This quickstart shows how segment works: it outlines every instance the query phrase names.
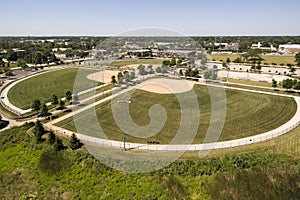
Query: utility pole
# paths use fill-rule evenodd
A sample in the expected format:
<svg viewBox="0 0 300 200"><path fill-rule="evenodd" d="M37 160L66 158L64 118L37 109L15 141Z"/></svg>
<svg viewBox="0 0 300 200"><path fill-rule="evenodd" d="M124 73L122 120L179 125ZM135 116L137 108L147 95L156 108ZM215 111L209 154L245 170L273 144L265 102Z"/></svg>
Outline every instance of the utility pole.
<svg viewBox="0 0 300 200"><path fill-rule="evenodd" d="M123 106L123 110L122 113L123 111L123 116L124 124L125 126L125 104L130 104L132 102L129 100L124 99L122 100L117 101L118 104L124 104ZM123 135L123 150L126 151L126 134L124 130Z"/></svg>

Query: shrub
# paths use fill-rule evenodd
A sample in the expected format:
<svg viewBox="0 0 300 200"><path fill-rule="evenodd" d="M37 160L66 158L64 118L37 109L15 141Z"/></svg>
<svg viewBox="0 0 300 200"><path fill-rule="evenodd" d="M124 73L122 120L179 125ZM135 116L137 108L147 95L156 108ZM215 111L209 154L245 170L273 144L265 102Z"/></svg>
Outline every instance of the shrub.
<svg viewBox="0 0 300 200"><path fill-rule="evenodd" d="M48 175L58 175L60 174L68 168L70 162L68 158L64 153L65 152L59 152L52 149L47 149L49 150L45 150L41 155L38 162L38 169L42 171L44 173Z"/></svg>

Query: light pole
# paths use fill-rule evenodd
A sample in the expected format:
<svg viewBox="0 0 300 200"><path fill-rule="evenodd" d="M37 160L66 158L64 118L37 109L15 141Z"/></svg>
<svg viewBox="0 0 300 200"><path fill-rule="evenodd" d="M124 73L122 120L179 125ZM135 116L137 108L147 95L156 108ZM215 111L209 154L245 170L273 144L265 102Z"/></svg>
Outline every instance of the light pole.
<svg viewBox="0 0 300 200"><path fill-rule="evenodd" d="M124 126L125 124L125 104L129 104L132 102L129 100L124 99L122 100L118 100L117 103L120 104L124 104L123 109L123 114ZM124 130L123 135L123 150L126 151L126 134Z"/></svg>

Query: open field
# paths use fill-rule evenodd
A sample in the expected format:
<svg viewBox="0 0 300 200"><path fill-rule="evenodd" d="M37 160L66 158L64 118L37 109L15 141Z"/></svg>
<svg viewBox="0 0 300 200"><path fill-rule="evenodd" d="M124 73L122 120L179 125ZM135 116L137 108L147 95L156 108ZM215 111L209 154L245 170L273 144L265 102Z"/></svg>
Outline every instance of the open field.
<svg viewBox="0 0 300 200"><path fill-rule="evenodd" d="M257 86L268 87L272 87L272 83L264 82L252 81L248 80L236 79L228 79L229 83L232 83L243 84ZM225 81L227 80L225 79L224 79Z"/></svg>
<svg viewBox="0 0 300 200"><path fill-rule="evenodd" d="M226 91L227 99L227 113L224 127L219 141L225 141L259 134L276 128L288 121L295 114L296 108L296 102L291 98L282 97L245 92L227 89ZM145 126L149 124L150 120L148 114L150 107L154 104L161 104L165 109L168 117L164 127L158 134L149 138L138 138L127 135L127 142L145 143L149 141L155 141L161 144L169 143L174 137L179 127L180 114L179 105L175 95L169 94L162 95L139 90L132 95L132 102L129 107L132 119L140 126ZM210 121L211 113L210 96L207 87L197 85L193 87L199 101L200 117L198 132L193 143L202 143L207 131ZM96 107L97 119L107 137L113 140L122 140L122 132L117 126L113 118L110 101ZM87 128L80 132L97 138L99 136L98 123L90 123L93 119L92 110L88 110L79 114L80 121L76 121ZM76 131L73 118L69 118L57 124L57 125L70 130Z"/></svg>
<svg viewBox="0 0 300 200"><path fill-rule="evenodd" d="M276 55L261 55L261 56L264 60L263 59L262 64L267 63L270 65L272 65L272 63L276 63L278 67L279 66L282 64L286 65L289 64L296 64L295 62L295 58L294 56ZM230 58L231 62L242 55L230 54L214 54L209 56L213 60L219 61L222 60L222 61L226 61L227 58Z"/></svg>
<svg viewBox="0 0 300 200"><path fill-rule="evenodd" d="M87 75L95 72L94 70L86 69L81 69L82 76L77 80L76 79L77 74L79 69L77 68L69 68L67 69L59 70L45 73L20 82L13 87L11 89L8 93L8 97L11 103L19 108L26 109L30 108L31 104L35 99L39 99L42 101L50 101L53 94L57 95L59 97L64 97L67 90L73 91L74 84L75 80L80 83L80 87L77 92L81 91L85 89L90 88L94 85L98 85L98 83L90 80L86 78Z"/></svg>
<svg viewBox="0 0 300 200"><path fill-rule="evenodd" d="M128 60L121 60L115 61L109 64L111 66L118 67L127 66L125 65L141 64L147 64L158 65L162 64L163 60L164 59L132 59Z"/></svg>

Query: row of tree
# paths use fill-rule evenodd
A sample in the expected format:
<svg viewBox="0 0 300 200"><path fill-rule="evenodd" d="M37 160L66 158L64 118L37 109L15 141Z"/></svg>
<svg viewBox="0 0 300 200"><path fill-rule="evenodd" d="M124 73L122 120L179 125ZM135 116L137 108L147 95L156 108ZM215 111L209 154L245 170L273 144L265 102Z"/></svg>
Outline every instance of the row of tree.
<svg viewBox="0 0 300 200"><path fill-rule="evenodd" d="M44 135L47 133L42 124L39 120L35 123L35 125L32 132L33 132L36 142L37 143L41 143L45 141L44 137L43 139L43 135ZM62 140L55 136L54 132L52 131L51 130L48 134L47 141L50 145L53 145L53 148L57 151L59 151L64 149L67 148L63 145ZM82 147L83 144L80 141L76 136L74 133L73 133L69 141L69 145L72 150L75 150Z"/></svg>
<svg viewBox="0 0 300 200"><path fill-rule="evenodd" d="M131 81L132 80L135 78L135 74L134 72L130 72L129 74L129 72L125 70L126 71L120 72L118 73L117 78L114 74L111 78L111 83L114 85L118 83L120 84Z"/></svg>
<svg viewBox="0 0 300 200"><path fill-rule="evenodd" d="M32 102L32 106L31 107L33 111L39 112L41 116L47 116L49 113L48 106L47 108L46 102L42 103L41 100L37 99ZM58 98L58 96L54 94L51 98L51 104L55 106L59 106L56 108L59 110L61 110L65 108L65 101L62 100ZM74 101L78 101L78 99L77 95L75 95L73 96L71 91L67 91L66 94L66 100L69 101L73 99Z"/></svg>
<svg viewBox="0 0 300 200"><path fill-rule="evenodd" d="M287 79L283 80L281 84L283 88L287 89L287 90L291 89L300 90L300 81L295 79ZM272 79L272 86L273 88L277 88L278 86L278 82L274 79Z"/></svg>

